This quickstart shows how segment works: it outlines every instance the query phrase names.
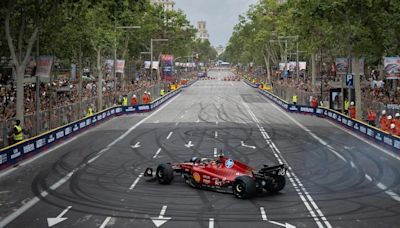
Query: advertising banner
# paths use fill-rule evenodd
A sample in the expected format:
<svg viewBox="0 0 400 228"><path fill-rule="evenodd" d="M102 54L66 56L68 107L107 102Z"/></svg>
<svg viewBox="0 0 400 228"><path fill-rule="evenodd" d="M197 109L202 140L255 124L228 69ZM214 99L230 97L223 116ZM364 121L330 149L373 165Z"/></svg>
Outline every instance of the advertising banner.
<svg viewBox="0 0 400 228"><path fill-rule="evenodd" d="M284 66L287 64L283 63L279 63L279 70L281 71L285 70L286 67Z"/></svg>
<svg viewBox="0 0 400 228"><path fill-rule="evenodd" d="M295 61L290 61L288 64L289 71L291 72L295 72L296 70L296 65L297 65Z"/></svg>
<svg viewBox="0 0 400 228"><path fill-rule="evenodd" d="M106 73L111 73L113 69L114 64L114 60L109 59L105 61L104 70Z"/></svg>
<svg viewBox="0 0 400 228"><path fill-rule="evenodd" d="M117 60L116 63L116 73L124 73L125 61L126 60Z"/></svg>
<svg viewBox="0 0 400 228"><path fill-rule="evenodd" d="M400 79L400 57L385 57L384 60L384 72L387 80L388 79Z"/></svg>
<svg viewBox="0 0 400 228"><path fill-rule="evenodd" d="M153 70L158 70L159 68L159 62L157 61L153 61L153 65L152 66ZM151 61L145 61L144 64L145 69L150 69Z"/></svg>
<svg viewBox="0 0 400 228"><path fill-rule="evenodd" d="M173 81L173 74L174 68L173 59L174 61L173 55L161 55L160 59L161 61L162 70L161 71L161 76L162 80L167 81Z"/></svg>
<svg viewBox="0 0 400 228"><path fill-rule="evenodd" d="M104 68L105 72L110 73L113 71L114 64L114 60L113 59L109 59L105 61L105 63ZM126 60L117 60L116 69L116 73L124 73L125 61Z"/></svg>
<svg viewBox="0 0 400 228"><path fill-rule="evenodd" d="M53 57L51 56L39 56L37 62L35 76L42 77L50 77L50 75L53 63Z"/></svg>
<svg viewBox="0 0 400 228"><path fill-rule="evenodd" d="M26 69L25 67L25 72L24 76L26 77L30 77L34 76L34 71L36 66L36 62L34 58L34 57L31 56L28 61L27 64Z"/></svg>
<svg viewBox="0 0 400 228"><path fill-rule="evenodd" d="M305 71L306 69L307 63L304 61L300 61L299 64L299 70L302 71L302 70Z"/></svg>
<svg viewBox="0 0 400 228"><path fill-rule="evenodd" d="M336 58L335 64L336 68L336 74L347 74L349 65L348 63L348 59L346 58Z"/></svg>

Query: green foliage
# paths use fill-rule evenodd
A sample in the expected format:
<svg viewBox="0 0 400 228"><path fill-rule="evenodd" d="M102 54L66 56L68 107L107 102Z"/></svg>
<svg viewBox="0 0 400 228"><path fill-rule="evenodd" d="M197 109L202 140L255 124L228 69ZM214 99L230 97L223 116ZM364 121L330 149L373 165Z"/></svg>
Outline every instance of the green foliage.
<svg viewBox="0 0 400 228"><path fill-rule="evenodd" d="M14 4L0 4L0 19L4 21L4 12L12 10L11 26L14 43L18 41L18 33L21 27L21 18L25 19L24 36L24 43L37 25L35 22L37 14L34 12L39 12L40 40L40 54L56 55L59 59L76 61L81 51L85 59L94 64L96 57L95 51L100 49L104 58L112 58L115 40L117 49L117 57L128 60L140 58L140 52L150 51L150 38L168 38L169 42L155 44L154 57L163 52L177 56L190 54L195 43L195 29L190 24L185 14L181 11L163 11L161 7L152 5L148 0L46 0L40 0L39 11L35 10L34 0L8 0ZM0 23L0 44L2 56L10 56L4 33L4 23ZM140 25L141 29L115 29L115 27ZM48 10L55 5L55 10Z"/></svg>
<svg viewBox="0 0 400 228"><path fill-rule="evenodd" d="M370 64L378 64L382 57L386 55L398 55L400 51L400 5L400 1L386 0L379 0L375 1L367 0L360 1L337 0L311 0L307 1L301 0L289 0L282 4L272 0L264 0L256 5L251 7L246 14L239 17L239 22L236 26L224 56L228 61L245 63L252 62L261 63L260 58L263 48L269 46L269 39L277 39L277 36L293 36L298 35L301 49L310 53L322 51L331 57L352 55L365 57ZM279 47L275 44L276 52L280 51Z"/></svg>

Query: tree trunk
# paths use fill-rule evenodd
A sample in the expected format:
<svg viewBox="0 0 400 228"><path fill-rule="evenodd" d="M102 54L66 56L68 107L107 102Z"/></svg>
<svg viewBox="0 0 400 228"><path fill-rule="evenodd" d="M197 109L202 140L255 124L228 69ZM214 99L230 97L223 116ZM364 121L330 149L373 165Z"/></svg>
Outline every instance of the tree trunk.
<svg viewBox="0 0 400 228"><path fill-rule="evenodd" d="M98 105L98 110L96 111L101 111L103 108L103 103L102 84L103 76L101 66L101 50L100 48L96 50L97 54L97 66L98 78L97 87Z"/></svg>
<svg viewBox="0 0 400 228"><path fill-rule="evenodd" d="M10 31L10 11L7 11L6 15L5 24L5 31L8 45L16 74L16 84L17 89L16 108L16 118L20 120L23 125L24 119L24 77L25 69L31 53L33 45L37 37L38 31L37 26L28 41L25 52L21 49L18 54L16 53ZM24 58L22 59L22 55L23 51L25 54ZM18 58L19 55L21 58Z"/></svg>
<svg viewBox="0 0 400 228"><path fill-rule="evenodd" d="M267 79L268 83L271 83L271 74L269 60L271 59L269 58L270 56L267 52L266 56L264 53L263 57L264 55L264 59L267 71Z"/></svg>
<svg viewBox="0 0 400 228"><path fill-rule="evenodd" d="M17 91L16 96L16 118L22 122L20 123L24 123L24 81L23 83L24 78L25 66L18 66L20 67L16 67L16 87Z"/></svg>
<svg viewBox="0 0 400 228"><path fill-rule="evenodd" d="M316 93L316 75L317 77L316 72L317 72L316 61L316 55L317 54L313 53L311 55L311 59L312 75L312 82L311 80L312 88L312 92L315 93ZM321 81L321 85L322 87L322 83Z"/></svg>

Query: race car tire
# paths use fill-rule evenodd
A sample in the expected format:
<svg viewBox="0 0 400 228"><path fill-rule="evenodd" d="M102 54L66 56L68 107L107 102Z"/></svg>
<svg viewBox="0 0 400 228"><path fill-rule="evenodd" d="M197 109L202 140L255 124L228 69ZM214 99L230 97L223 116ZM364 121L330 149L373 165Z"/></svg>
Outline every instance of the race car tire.
<svg viewBox="0 0 400 228"><path fill-rule="evenodd" d="M254 179L252 177L248 176L238 176L235 180L232 187L233 189L233 193L235 196L236 197L242 199L247 199L255 196L256 194L256 183Z"/></svg>
<svg viewBox="0 0 400 228"><path fill-rule="evenodd" d="M165 185L170 184L173 179L174 176L173 173L174 172L171 166L167 164L160 164L157 168L156 172L156 176L160 184L164 184Z"/></svg>
<svg viewBox="0 0 400 228"><path fill-rule="evenodd" d="M286 182L285 176L275 175L277 176L273 176L274 182L275 183L270 184L265 187L268 192L273 193L277 193L282 190L285 186Z"/></svg>

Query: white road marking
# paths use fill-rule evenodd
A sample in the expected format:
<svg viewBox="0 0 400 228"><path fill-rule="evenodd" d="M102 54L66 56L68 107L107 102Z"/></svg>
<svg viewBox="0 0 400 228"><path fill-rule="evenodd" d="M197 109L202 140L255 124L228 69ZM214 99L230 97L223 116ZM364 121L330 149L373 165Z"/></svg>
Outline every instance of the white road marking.
<svg viewBox="0 0 400 228"><path fill-rule="evenodd" d="M263 220L263 221L267 221L268 220L267 217L264 207L260 207L261 216Z"/></svg>
<svg viewBox="0 0 400 228"><path fill-rule="evenodd" d="M131 145L131 148L134 149L141 147L140 142L138 142L134 145Z"/></svg>
<svg viewBox="0 0 400 228"><path fill-rule="evenodd" d="M184 115L181 115L180 118L184 118Z"/></svg>
<svg viewBox="0 0 400 228"><path fill-rule="evenodd" d="M173 98L158 109L156 110L148 116L144 118L137 123L129 129L123 134L112 142L107 146L97 153L97 155L100 155L107 151L114 145L123 139L139 126L153 116L162 110L181 95L180 93ZM37 197L34 197L29 201L21 207L16 210L0 221L0 227L3 227L7 225L33 206L41 200ZM56 190L60 186L69 180L72 175L80 169L85 167L89 163L85 163L69 173L50 187L51 190ZM48 195L48 191L44 191L39 194L44 198ZM49 150L52 150L50 151L60 148L56 146ZM89 131L79 135L81 136ZM73 141L66 141L65 143ZM61 146L66 144L60 144ZM99 158L100 156L96 157Z"/></svg>
<svg viewBox="0 0 400 228"><path fill-rule="evenodd" d="M178 126L179 124L179 122L176 122L175 126Z"/></svg>
<svg viewBox="0 0 400 228"><path fill-rule="evenodd" d="M218 157L217 148L214 148L214 157Z"/></svg>
<svg viewBox="0 0 400 228"><path fill-rule="evenodd" d="M156 124L160 122L161 121L157 120L153 122Z"/></svg>
<svg viewBox="0 0 400 228"><path fill-rule="evenodd" d="M232 82L233 81L230 82L231 86L234 86Z"/></svg>
<svg viewBox="0 0 400 228"><path fill-rule="evenodd" d="M327 228L333 228L322 212L316 204L311 196L303 185L299 178L296 176L291 167L285 159L280 151L273 142L268 134L262 126L260 126L260 122L247 104L242 100L243 105L259 128L261 133L266 140L274 155L277 159L280 164L286 164L288 168L287 175L290 181L301 199L316 223L319 228L324 228L322 221Z"/></svg>
<svg viewBox="0 0 400 228"><path fill-rule="evenodd" d="M68 206L67 208L60 213L57 217L53 218L47 218L48 227L51 227L57 224L66 220L68 218L64 218L61 216L64 216L72 207L73 206Z"/></svg>
<svg viewBox="0 0 400 228"><path fill-rule="evenodd" d="M196 123L199 123L200 121L200 119L198 119L197 118Z"/></svg>
<svg viewBox="0 0 400 228"><path fill-rule="evenodd" d="M110 221L112 217L107 217L103 222L99 228L105 228Z"/></svg>
<svg viewBox="0 0 400 228"><path fill-rule="evenodd" d="M209 221L209 228L214 228L214 218L210 218Z"/></svg>
<svg viewBox="0 0 400 228"><path fill-rule="evenodd" d="M380 182L377 182L375 183L377 187L383 191L389 196L393 199L399 202L400 202L400 196L396 193L389 189L387 186ZM367 179L372 182L374 182L373 178L367 174L365 174L366 179Z"/></svg>
<svg viewBox="0 0 400 228"><path fill-rule="evenodd" d="M169 220L172 218L170 217L164 217L167 207L168 206L164 205L161 210L160 215L157 217L151 217L152 222L153 222L156 227L160 227L161 226Z"/></svg>
<svg viewBox="0 0 400 228"><path fill-rule="evenodd" d="M161 148L159 148L153 157L154 158L156 158L159 154L161 152Z"/></svg>
<svg viewBox="0 0 400 228"><path fill-rule="evenodd" d="M306 127L300 123L298 121L275 105L276 104L271 103L276 109L287 117L293 122L319 142L321 144L326 147L333 153L342 160L347 163L347 160L331 146L329 144L319 137Z"/></svg>
<svg viewBox="0 0 400 228"><path fill-rule="evenodd" d="M186 145L185 143L185 147L189 148L194 146L194 144L192 144L192 141L189 141Z"/></svg>
<svg viewBox="0 0 400 228"><path fill-rule="evenodd" d="M300 127L307 132L312 136L318 140L322 144L327 146L329 150L333 152L338 157L346 162L347 162L345 158L343 157L337 152L329 145L309 130L292 117L278 107L273 103L271 103L276 109L285 115L294 122ZM398 160L400 160L400 158L389 152L364 139L360 137L354 133L348 131L332 123L328 120L327 120L330 124L335 126L336 127L365 142L369 145L375 147L375 148L380 150L386 154ZM400 196L395 193L384 185L379 182L376 184L378 188L385 191L385 193L395 200L400 202ZM368 175L366 173L365 178L372 182L372 178ZM354 163L350 163L354 169L355 167ZM382 187L383 186L386 188L382 189Z"/></svg>
<svg viewBox="0 0 400 228"><path fill-rule="evenodd" d="M81 137L91 132L101 125L99 125L94 128L87 130L81 133L78 133L79 135L65 141L51 148L46 151L44 151L37 155L27 160L20 163L19 164L16 168L12 168L2 171L2 173L0 173L0 178L4 177L13 172L20 169L22 167L42 157L53 151L58 149L78 139L78 136ZM102 124L105 123L104 121Z"/></svg>
<svg viewBox="0 0 400 228"><path fill-rule="evenodd" d="M170 132L166 138L167 139L168 139L172 136L173 132Z"/></svg>
<svg viewBox="0 0 400 228"><path fill-rule="evenodd" d="M324 120L326 121L333 126L351 135L356 138L373 147L379 150L387 155L400 161L400 156L394 154L388 150L385 149L379 146L357 134L341 126L326 119Z"/></svg>
<svg viewBox="0 0 400 228"><path fill-rule="evenodd" d="M215 138L218 138L218 131L215 131L215 136L214 134Z"/></svg>
<svg viewBox="0 0 400 228"><path fill-rule="evenodd" d="M139 175L132 184L129 189L130 190L134 189L135 187L143 176L144 174L145 173L140 173Z"/></svg>
<svg viewBox="0 0 400 228"><path fill-rule="evenodd" d="M249 148L256 149L256 147L254 146L247 145L243 142L245 141L241 141L241 146Z"/></svg>
<svg viewBox="0 0 400 228"><path fill-rule="evenodd" d="M353 161L350 161L350 164L352 168L356 168L355 163L354 165Z"/></svg>

